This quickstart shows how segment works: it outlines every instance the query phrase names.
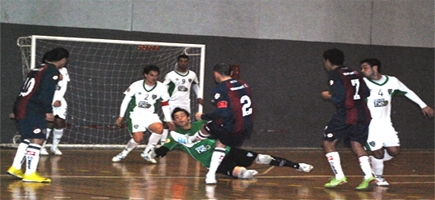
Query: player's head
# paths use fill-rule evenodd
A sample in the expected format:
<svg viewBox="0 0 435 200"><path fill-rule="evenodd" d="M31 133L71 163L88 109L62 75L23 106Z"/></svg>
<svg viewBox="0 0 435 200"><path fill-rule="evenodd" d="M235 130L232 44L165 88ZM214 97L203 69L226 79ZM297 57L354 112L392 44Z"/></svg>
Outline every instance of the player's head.
<svg viewBox="0 0 435 200"><path fill-rule="evenodd" d="M326 69L330 70L330 67L331 66L339 66L343 65L344 61L344 54L341 50L334 48L332 49L331 49L324 51L323 56L324 64ZM327 65L331 65L329 66Z"/></svg>
<svg viewBox="0 0 435 200"><path fill-rule="evenodd" d="M188 125L190 122L190 115L188 111L182 108L178 107L176 107L173 111L171 116L174 122L177 126L183 127L188 126Z"/></svg>
<svg viewBox="0 0 435 200"><path fill-rule="evenodd" d="M188 68L189 57L187 55L183 54L177 57L177 69L180 71L185 72Z"/></svg>
<svg viewBox="0 0 435 200"><path fill-rule="evenodd" d="M214 76L217 83L218 81L218 83L222 81L222 78L229 77L231 77L232 70L230 66L228 64L224 63L219 63L215 65L213 69L214 73Z"/></svg>
<svg viewBox="0 0 435 200"><path fill-rule="evenodd" d="M157 81L160 73L160 69L157 65L149 64L144 67L143 72L144 78L146 79L146 83L149 85L154 85Z"/></svg>
<svg viewBox="0 0 435 200"><path fill-rule="evenodd" d="M57 68L61 68L65 66L66 66L69 56L69 51L64 48L60 47L57 47L48 52L45 53L43 57L44 61L44 62L48 62L54 64ZM45 60L44 58L45 56Z"/></svg>
<svg viewBox="0 0 435 200"><path fill-rule="evenodd" d="M362 74L367 77L373 79L374 77L375 79L377 75L381 73L381 69L382 65L380 61L378 59L374 58L367 58L360 61L360 65Z"/></svg>
<svg viewBox="0 0 435 200"><path fill-rule="evenodd" d="M41 60L41 63L47 63L48 62L47 58L48 60L48 55L50 52L51 51L47 51L47 53L46 51Z"/></svg>

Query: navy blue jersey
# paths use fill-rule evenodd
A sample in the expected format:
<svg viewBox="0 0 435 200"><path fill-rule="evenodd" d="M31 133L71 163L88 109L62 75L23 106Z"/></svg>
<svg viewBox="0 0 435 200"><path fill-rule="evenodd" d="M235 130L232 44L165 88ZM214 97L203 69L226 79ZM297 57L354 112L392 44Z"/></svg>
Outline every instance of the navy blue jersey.
<svg viewBox="0 0 435 200"><path fill-rule="evenodd" d="M329 72L329 84L331 95L332 95L331 100L335 104L336 108L336 115L340 120L347 124L368 123L370 122L371 118L369 110L366 104L366 98L370 95L370 91L364 81L361 75L358 71L352 69L344 66L341 66Z"/></svg>
<svg viewBox="0 0 435 200"><path fill-rule="evenodd" d="M214 112L201 115L203 120L213 120L219 123L229 134L236 135L244 135L249 137L253 129L253 110L251 98L251 92L249 86L244 82L240 80L233 79L229 79L218 84L213 90L213 101L217 108Z"/></svg>
<svg viewBox="0 0 435 200"><path fill-rule="evenodd" d="M28 112L52 113L52 102L57 83L59 81L59 77L60 73L57 69L53 64L44 64L39 67L32 69L28 74L21 89L21 91L17 98L15 102L13 111L15 115L16 120L19 120L25 118Z"/></svg>

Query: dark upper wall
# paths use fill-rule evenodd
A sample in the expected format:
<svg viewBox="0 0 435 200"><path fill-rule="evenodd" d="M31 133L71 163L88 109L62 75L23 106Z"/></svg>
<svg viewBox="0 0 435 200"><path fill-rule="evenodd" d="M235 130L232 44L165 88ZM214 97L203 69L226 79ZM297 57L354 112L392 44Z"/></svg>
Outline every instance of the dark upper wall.
<svg viewBox="0 0 435 200"><path fill-rule="evenodd" d="M316 147L320 145L323 128L332 115L334 108L330 103L324 102L320 99L320 92L327 89L326 74L323 69L321 56L324 50L333 47L341 48L346 53L346 64L352 66L358 66L359 60L368 57L377 57L383 61L384 67L384 73L396 76L417 93L429 106L434 107L434 48L397 47L335 43L305 42L299 41L252 39L203 36L195 36L95 29L66 28L10 24L1 24L1 86L2 92L1 111L2 133L1 142L8 142L12 136L14 128L13 123L6 118L21 83L21 69L20 52L16 44L16 39L21 36L34 35L51 35L131 40L174 42L202 44L206 44L206 65L204 93L206 102L210 100L211 90L214 85L210 69L215 63L223 62L242 65L241 78L249 83L252 88L256 112L255 132L251 140L247 141L245 146L264 147ZM400 133L403 148L434 148L434 134L433 120L424 119L421 115L420 109L407 99L398 97L393 100L393 120L395 127ZM204 110L209 111L214 108L207 103Z"/></svg>
<svg viewBox="0 0 435 200"><path fill-rule="evenodd" d="M70 27L93 28L156 33L208 36L218 36L244 38L269 39L342 43L399 46L426 47L434 47L434 0L385 1L369 0L340 1L318 0L314 1L298 0L280 0L268 1L248 0L238 1L216 0L212 1L194 0L89 0L1 0L1 22L6 23Z"/></svg>

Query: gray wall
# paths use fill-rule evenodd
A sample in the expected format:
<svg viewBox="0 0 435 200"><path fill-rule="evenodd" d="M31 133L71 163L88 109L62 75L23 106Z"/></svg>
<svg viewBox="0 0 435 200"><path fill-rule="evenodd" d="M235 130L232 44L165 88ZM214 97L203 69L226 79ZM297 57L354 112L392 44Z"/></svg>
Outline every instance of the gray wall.
<svg viewBox="0 0 435 200"><path fill-rule="evenodd" d="M434 0L428 0L334 0L235 0L99 0L1 0L1 22L6 23L106 29L159 33L211 36L223 36L245 38L270 39L343 43L422 47L434 47Z"/></svg>
<svg viewBox="0 0 435 200"><path fill-rule="evenodd" d="M324 50L333 47L341 48L346 54L346 64L357 67L359 60L368 57L379 57L384 63L384 73L396 76L417 93L429 106L434 107L434 76L433 1L393 1L212 1L205 3L197 1L33 1L1 0L1 11L1 88L2 92L1 105L1 143L9 142L15 126L6 118L21 83L20 52L14 41L20 36L33 35L51 35L131 40L159 41L206 44L206 76L204 89L206 101L210 100L210 91L214 85L210 69L216 62L224 62L242 65L241 77L252 86L256 113L255 134L244 146L265 147L316 147L320 145L323 128L335 110L331 104L322 101L319 97L322 90L327 89L326 76L322 66L321 55ZM434 148L434 121L423 118L418 107L404 97L393 100L393 120L395 127L400 133L403 148ZM205 111L213 109L212 105L205 105Z"/></svg>

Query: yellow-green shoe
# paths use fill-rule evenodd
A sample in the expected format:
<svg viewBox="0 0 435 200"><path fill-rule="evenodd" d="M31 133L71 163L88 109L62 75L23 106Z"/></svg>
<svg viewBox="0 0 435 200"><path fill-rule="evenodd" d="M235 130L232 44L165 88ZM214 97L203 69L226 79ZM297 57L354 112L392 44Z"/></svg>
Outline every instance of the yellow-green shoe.
<svg viewBox="0 0 435 200"><path fill-rule="evenodd" d="M17 178L22 179L23 177L23 173L21 169L18 169L12 166L7 170L7 173Z"/></svg>
<svg viewBox="0 0 435 200"><path fill-rule="evenodd" d="M366 179L365 178L357 188L356 186L356 190L363 190L367 189L370 184L371 183L375 182L375 177L372 176L372 177Z"/></svg>
<svg viewBox="0 0 435 200"><path fill-rule="evenodd" d="M346 177L340 178L342 179L336 179L335 177L331 179L331 181L325 184L324 187L329 188L333 188L339 185L341 185L347 183L347 181Z"/></svg>
<svg viewBox="0 0 435 200"><path fill-rule="evenodd" d="M35 172L31 174L24 174L23 177L23 181L26 182L30 182L47 183L51 183L51 179L49 178L42 177L42 176Z"/></svg>

